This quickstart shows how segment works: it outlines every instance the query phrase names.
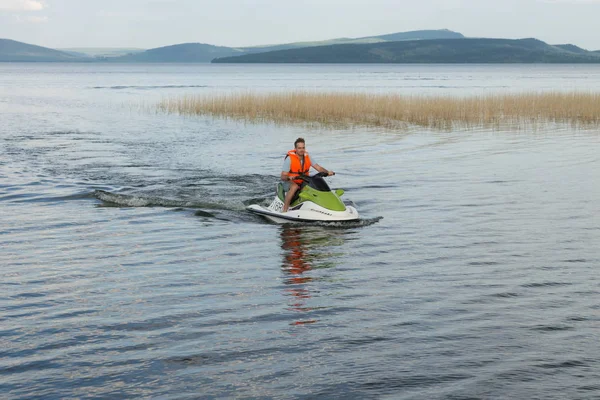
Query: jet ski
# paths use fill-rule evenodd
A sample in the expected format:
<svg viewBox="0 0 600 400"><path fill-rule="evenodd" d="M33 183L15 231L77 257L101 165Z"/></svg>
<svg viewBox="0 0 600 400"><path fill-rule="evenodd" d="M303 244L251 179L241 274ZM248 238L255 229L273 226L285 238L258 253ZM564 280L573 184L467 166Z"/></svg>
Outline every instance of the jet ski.
<svg viewBox="0 0 600 400"><path fill-rule="evenodd" d="M345 193L343 189L331 190L323 178L327 173L319 173L312 176L302 176L304 182L292 200L287 212L283 212L285 194L283 186L281 182L276 185L276 191L275 198L267 208L257 204L247 206L247 210L260 215L276 223L305 222L330 221L348 221L357 220L359 216L356 208L344 204L340 197Z"/></svg>

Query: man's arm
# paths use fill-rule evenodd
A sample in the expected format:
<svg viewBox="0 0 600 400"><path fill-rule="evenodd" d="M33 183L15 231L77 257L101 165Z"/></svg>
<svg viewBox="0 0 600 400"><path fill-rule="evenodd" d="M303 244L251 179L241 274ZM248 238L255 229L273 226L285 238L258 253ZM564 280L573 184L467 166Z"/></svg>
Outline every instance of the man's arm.
<svg viewBox="0 0 600 400"><path fill-rule="evenodd" d="M280 175L282 181L286 181L290 180L289 173L289 172L291 165L291 161L289 157L286 157L282 166L282 171Z"/></svg>
<svg viewBox="0 0 600 400"><path fill-rule="evenodd" d="M311 166L319 172L324 173L326 173L328 176L335 175L334 171L330 171L322 167L318 164L314 164Z"/></svg>
<svg viewBox="0 0 600 400"><path fill-rule="evenodd" d="M290 180L289 173L286 171L282 171L280 176L282 181L286 181Z"/></svg>

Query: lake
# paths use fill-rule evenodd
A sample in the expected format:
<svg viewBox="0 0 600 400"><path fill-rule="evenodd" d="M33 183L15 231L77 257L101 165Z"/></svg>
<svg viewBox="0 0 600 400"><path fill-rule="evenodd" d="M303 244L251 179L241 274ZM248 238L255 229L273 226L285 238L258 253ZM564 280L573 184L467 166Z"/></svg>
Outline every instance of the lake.
<svg viewBox="0 0 600 400"><path fill-rule="evenodd" d="M600 65L200 65L0 64L0 393L7 399L118 398L192 399L199 398L590 399L600 397L600 136L597 129L576 129L558 124L515 130L468 128L448 132L414 128L398 131L371 128L325 129L162 114L154 104L170 96L210 93L301 90L455 95L582 90L600 92ZM353 224L275 225L244 210L248 204L270 201L286 154L299 136L306 138L307 150L323 167L337 171L328 184L345 190L344 198L356 205L362 220Z"/></svg>

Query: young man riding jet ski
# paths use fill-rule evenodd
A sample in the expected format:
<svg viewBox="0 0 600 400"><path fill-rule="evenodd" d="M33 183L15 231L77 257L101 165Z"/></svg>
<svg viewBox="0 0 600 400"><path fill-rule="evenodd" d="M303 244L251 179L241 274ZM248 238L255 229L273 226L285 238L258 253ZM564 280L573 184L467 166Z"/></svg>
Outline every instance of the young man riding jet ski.
<svg viewBox="0 0 600 400"><path fill-rule="evenodd" d="M342 221L353 221L359 218L357 210L353 206L345 204L340 198L345 192L341 189L331 190L325 181L323 177L334 175L334 171L329 171L317 164L306 152L304 139L300 138L295 141L295 148L287 153L281 175L281 182L276 185L274 198L268 208L256 203L246 207L248 211L261 215L270 220L278 223L327 221L331 222ZM307 176L311 167L320 172L316 175Z"/></svg>
<svg viewBox="0 0 600 400"><path fill-rule="evenodd" d="M318 171L329 176L334 175L334 171L329 171L317 164L312 162L310 157L305 148L305 140L299 137L294 143L294 149L289 151L284 160L281 175L281 180L284 181L284 190L287 192L284 200L283 213L287 212L292 199L305 180L300 177L308 177L311 166Z"/></svg>

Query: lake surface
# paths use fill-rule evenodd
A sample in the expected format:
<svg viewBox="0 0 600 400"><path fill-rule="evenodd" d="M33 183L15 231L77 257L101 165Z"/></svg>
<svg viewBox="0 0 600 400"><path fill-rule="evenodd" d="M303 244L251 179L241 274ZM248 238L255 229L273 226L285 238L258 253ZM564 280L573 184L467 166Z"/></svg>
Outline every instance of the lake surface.
<svg viewBox="0 0 600 400"><path fill-rule="evenodd" d="M317 90L466 95L482 93L585 90L600 91L600 66L544 65L248 65L134 65L0 64L0 394L7 399L102 398L222 398L599 399L600 391L600 133L557 125L509 131L474 128L449 132L423 130L389 131L373 129L324 130L295 126L260 125L201 117L157 114L152 106L165 97L213 92ZM299 135L306 138L308 151L324 166L337 172L329 185L343 188L362 216L360 223L333 225L274 225L245 211L245 205L270 200L284 155Z"/></svg>

